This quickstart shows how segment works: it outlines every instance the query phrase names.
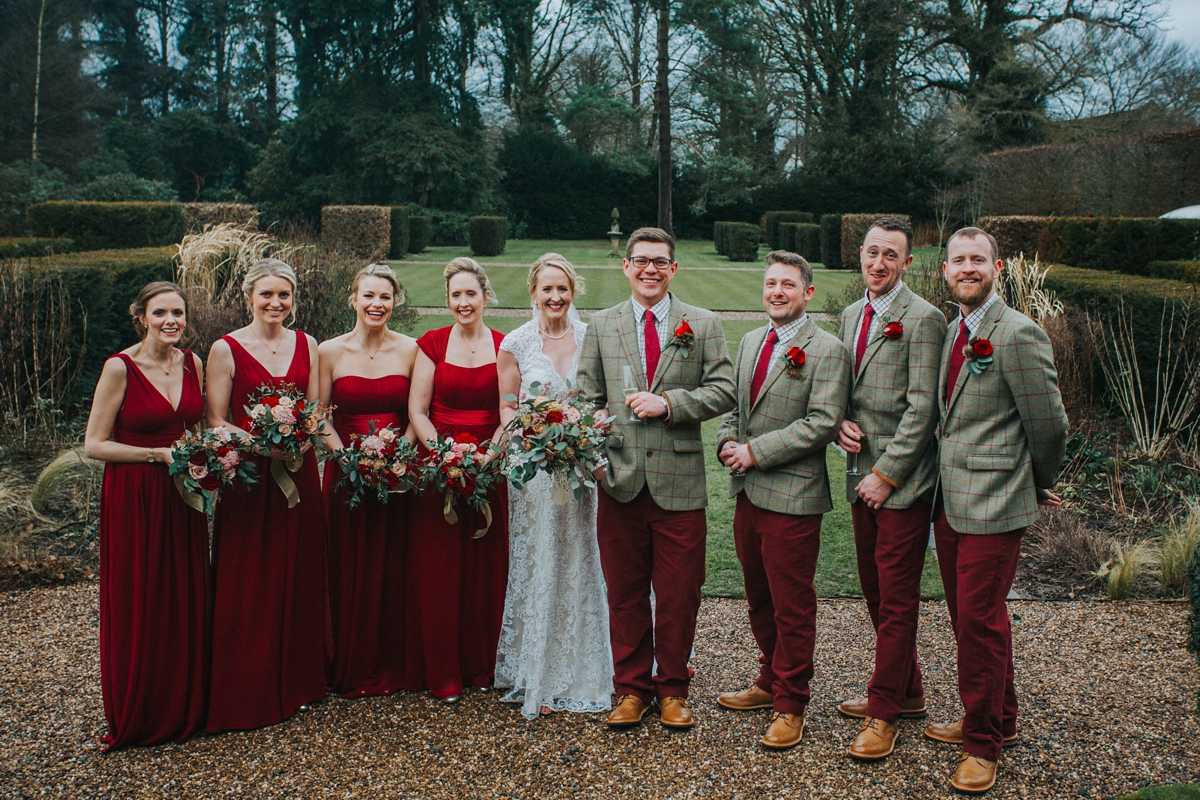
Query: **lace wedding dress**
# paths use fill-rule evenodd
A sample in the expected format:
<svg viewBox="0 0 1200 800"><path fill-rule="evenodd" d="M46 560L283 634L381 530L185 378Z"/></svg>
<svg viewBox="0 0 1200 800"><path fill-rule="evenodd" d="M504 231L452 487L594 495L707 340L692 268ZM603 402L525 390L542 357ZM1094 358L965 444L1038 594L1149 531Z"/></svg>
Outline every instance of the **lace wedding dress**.
<svg viewBox="0 0 1200 800"><path fill-rule="evenodd" d="M596 496L594 488L579 500L572 499L562 506L551 501L552 481L549 475L541 472L520 491L509 486L510 540L509 576L494 685L507 690L502 701L522 704L521 713L530 720L538 716L540 706L566 711L595 712L610 708L613 670L605 590L596 535ZM506 336L501 347L514 355L520 368L522 397L528 393L531 382L540 382L539 393L559 395L567 390L567 380L573 383L583 345L585 324L573 322L576 350L569 376L560 376L542 349L537 317Z"/></svg>

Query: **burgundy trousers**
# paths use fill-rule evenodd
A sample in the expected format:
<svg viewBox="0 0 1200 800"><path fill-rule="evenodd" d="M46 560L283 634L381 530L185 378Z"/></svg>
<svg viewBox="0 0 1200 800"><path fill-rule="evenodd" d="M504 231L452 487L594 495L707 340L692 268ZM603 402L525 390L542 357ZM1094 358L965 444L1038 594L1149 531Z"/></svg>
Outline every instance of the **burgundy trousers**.
<svg viewBox="0 0 1200 800"><path fill-rule="evenodd" d="M965 710L963 721L964 752L991 761L999 760L1005 735L1015 735L1018 706L1014 685L1011 629L1006 600L1015 576L1024 528L1000 534L964 534L953 530L940 506L934 516L934 533L940 568L958 651L957 664L960 697Z"/></svg>
<svg viewBox="0 0 1200 800"><path fill-rule="evenodd" d="M877 638L874 671L868 687L868 715L892 723L898 721L904 698L920 696L924 693L916 646L922 573L928 541L930 504L919 500L907 509L872 509L861 499L851 505L858 569L862 590Z"/></svg>
<svg viewBox="0 0 1200 800"><path fill-rule="evenodd" d="M610 637L614 661L614 688L617 696L633 695L646 702L667 697L687 697L691 674L688 665L693 643L705 572L706 517L704 509L681 511L663 510L654 500L646 487L629 503L618 502L602 489L598 494L597 534L610 614ZM651 586L654 590L656 607L652 616L650 597ZM657 660L657 674L651 674Z"/></svg>
<svg viewBox="0 0 1200 800"><path fill-rule="evenodd" d="M733 525L737 555L742 566L751 628L760 649L760 672L755 685L774 695L774 712L803 714L810 698L809 684L814 674L813 656L816 632L816 595L813 583L819 551L822 515L791 515L758 508L743 492L738 495Z"/></svg>

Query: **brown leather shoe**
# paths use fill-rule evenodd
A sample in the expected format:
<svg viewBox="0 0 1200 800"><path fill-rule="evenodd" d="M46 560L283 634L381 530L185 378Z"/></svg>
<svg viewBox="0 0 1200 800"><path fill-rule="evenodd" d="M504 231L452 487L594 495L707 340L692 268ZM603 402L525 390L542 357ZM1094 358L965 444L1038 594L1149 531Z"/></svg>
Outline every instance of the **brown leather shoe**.
<svg viewBox="0 0 1200 800"><path fill-rule="evenodd" d="M748 688L738 692L724 693L719 695L717 699L718 704L726 708L734 710L750 710L772 708L774 700L773 694L763 690L754 683Z"/></svg>
<svg viewBox="0 0 1200 800"><path fill-rule="evenodd" d="M949 744L962 745L963 741L962 724L962 718L950 723L932 723L925 728L924 735L933 740ZM1019 744L1019 733L1003 737L1002 747L1009 748Z"/></svg>
<svg viewBox="0 0 1200 800"><path fill-rule="evenodd" d="M864 719L868 716L868 698L863 697L847 700L838 705L837 710L843 715L851 718ZM905 719L922 718L928 714L923 694L918 696L905 698L901 708L900 717Z"/></svg>
<svg viewBox="0 0 1200 800"><path fill-rule="evenodd" d="M953 788L960 792L972 794L979 794L989 791L996 784L998 761L989 761L964 752L959 766L951 781Z"/></svg>
<svg viewBox="0 0 1200 800"><path fill-rule="evenodd" d="M606 720L608 726L614 728L621 728L633 726L641 723L644 717L650 708L650 704L643 701L635 695L623 695L618 698L617 705Z"/></svg>
<svg viewBox="0 0 1200 800"><path fill-rule="evenodd" d="M695 724L695 720L687 704L687 699L680 697L666 697L659 700L661 724L667 727L677 729L691 729Z"/></svg>
<svg viewBox="0 0 1200 800"><path fill-rule="evenodd" d="M763 746L770 749L781 750L793 747L800 743L802 739L805 723L803 714L794 714L779 712L775 712L772 716L770 724L761 742Z"/></svg>
<svg viewBox="0 0 1200 800"><path fill-rule="evenodd" d="M849 747L849 754L852 758L868 761L880 760L890 755L893 751L898 737L899 729L898 723L890 723L878 718L866 717L860 727L859 732Z"/></svg>

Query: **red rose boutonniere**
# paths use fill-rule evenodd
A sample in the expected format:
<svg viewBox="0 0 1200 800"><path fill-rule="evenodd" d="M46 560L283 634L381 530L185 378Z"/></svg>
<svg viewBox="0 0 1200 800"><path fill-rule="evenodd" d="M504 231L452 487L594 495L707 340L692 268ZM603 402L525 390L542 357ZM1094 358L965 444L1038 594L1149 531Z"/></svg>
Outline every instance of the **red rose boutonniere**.
<svg viewBox="0 0 1200 800"><path fill-rule="evenodd" d="M887 339L896 340L900 339L903 335L904 330L902 323L898 320L886 321L883 327L882 332Z"/></svg>
<svg viewBox="0 0 1200 800"><path fill-rule="evenodd" d="M969 369L975 374L982 374L993 361L993 346L987 338L972 338L964 349L964 356L967 361Z"/></svg>
<svg viewBox="0 0 1200 800"><path fill-rule="evenodd" d="M800 373L806 359L806 354L801 348L793 346L784 354L785 370L789 377L796 378L800 377Z"/></svg>
<svg viewBox="0 0 1200 800"><path fill-rule="evenodd" d="M685 359L689 356L691 347L694 343L695 339L695 334L685 318L674 331L674 336L668 344L668 346L677 346L683 349Z"/></svg>

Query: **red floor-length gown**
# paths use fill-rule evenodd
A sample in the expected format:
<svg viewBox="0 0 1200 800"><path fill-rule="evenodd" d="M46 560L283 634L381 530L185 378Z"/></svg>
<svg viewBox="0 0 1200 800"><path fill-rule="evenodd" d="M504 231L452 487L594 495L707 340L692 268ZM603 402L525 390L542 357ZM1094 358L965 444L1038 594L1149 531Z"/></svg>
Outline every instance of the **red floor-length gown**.
<svg viewBox="0 0 1200 800"><path fill-rule="evenodd" d="M105 752L129 745L150 745L183 740L203 727L206 703L208 652L208 529L206 516L188 507L175 488L166 465L155 463L108 463L105 468L99 518L100 576L99 594L101 679L104 709L108 727ZM203 400L192 354L185 349L183 390L176 409L127 355L117 354L126 364L127 383L124 401L115 421L113 435L117 443L149 448L168 447L203 416Z"/></svg>
<svg viewBox="0 0 1200 800"><path fill-rule="evenodd" d="M408 615L405 689L429 689L439 698L460 694L464 686L490 687L494 674L507 580L508 540L507 486L502 484L489 494L493 521L487 533L477 540L471 537L482 524L482 517L460 501L457 510L461 521L453 526L444 520L442 495L429 491L411 502L408 543ZM499 423L499 390L495 363L471 369L449 364L444 361L451 328L428 331L417 343L436 366L429 416L439 435L472 434L481 442L491 437ZM493 331L494 346L498 349L504 335Z"/></svg>
<svg viewBox="0 0 1200 800"><path fill-rule="evenodd" d="M335 643L331 686L333 691L347 697L391 694L402 688L404 676L406 556L409 494L393 493L383 505L370 493L352 510L347 502L349 492L335 486L342 472L333 461L325 466L325 488L329 526L329 591ZM347 376L335 380L332 387L333 423L345 448L351 444L350 434L369 435L372 420L379 430L391 424L401 435L408 426L407 409L409 379L401 374L375 378Z"/></svg>
<svg viewBox="0 0 1200 800"><path fill-rule="evenodd" d="M315 453L309 451L300 470L291 474L301 501L292 509L271 474L269 458L256 458L258 481L249 491L239 488L223 492L214 516L213 561L213 631L211 685L207 731L252 729L277 723L291 716L300 706L323 699L325 692L325 615L326 515ZM294 383L303 393L309 382L310 362L307 336L296 331L296 351L285 376L274 377L233 338L225 336L236 366L228 418L235 424L243 418L249 396L262 384Z"/></svg>

